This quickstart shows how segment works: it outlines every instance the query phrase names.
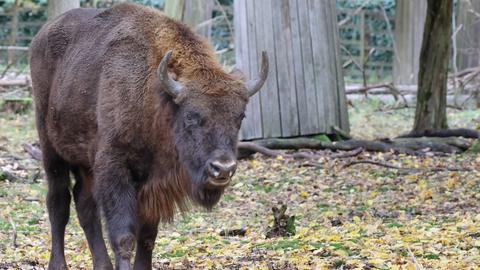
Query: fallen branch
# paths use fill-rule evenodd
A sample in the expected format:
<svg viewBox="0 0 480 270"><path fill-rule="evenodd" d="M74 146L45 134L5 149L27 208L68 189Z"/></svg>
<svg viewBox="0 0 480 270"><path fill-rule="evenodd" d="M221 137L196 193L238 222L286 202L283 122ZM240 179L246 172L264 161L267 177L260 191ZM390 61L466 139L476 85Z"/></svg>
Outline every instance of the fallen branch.
<svg viewBox="0 0 480 270"><path fill-rule="evenodd" d="M23 142L22 146L25 151L33 158L36 160L41 161L42 159L42 154L40 149L30 144L24 143Z"/></svg>
<svg viewBox="0 0 480 270"><path fill-rule="evenodd" d="M391 91L392 87L396 89L399 93L404 94L416 94L417 90L417 85L397 85L393 86L392 84L384 83L379 83L381 84L366 85L368 86L358 85L347 85L345 91L347 95L352 94L364 94L367 92L369 92L369 94L391 94L392 92ZM369 91L376 90L375 92L371 92Z"/></svg>
<svg viewBox="0 0 480 270"><path fill-rule="evenodd" d="M381 152L391 152L411 155L424 156L427 151L431 153L454 153L466 151L472 146L469 141L458 138L423 138L405 138L401 137L399 138L368 141L370 140L358 140L354 139L336 142L328 142L305 138L279 139L266 139L253 142L240 142L237 144L238 154L238 158L244 158L256 153L260 153L266 156L273 157L281 156L286 158L301 159L340 158L352 157L358 155L364 151ZM321 155L313 153L304 152L286 153L279 150L300 150L302 149L345 151L344 152L328 155ZM30 144L25 143L21 146L31 157L37 160L42 160L42 154L40 149Z"/></svg>
<svg viewBox="0 0 480 270"><path fill-rule="evenodd" d="M433 168L420 168L402 167L381 161L367 160L355 160L349 162L342 167L344 169L354 165L361 164L367 164L384 167L386 168L393 169L409 173L422 172L433 172L454 171L472 171L472 169L468 168L459 168L449 167L441 168L437 167Z"/></svg>
<svg viewBox="0 0 480 270"><path fill-rule="evenodd" d="M302 159L319 159L323 157L336 158L343 158L356 156L363 152L363 148L357 148L350 151L328 155L321 155L304 152L298 152L289 154L282 151L277 150L273 150L261 145L251 142L239 142L237 146L238 149L242 154L239 155L239 159L244 157L249 156L254 153L260 153L266 156L272 157L276 157L281 156L285 158Z"/></svg>
<svg viewBox="0 0 480 270"><path fill-rule="evenodd" d="M384 167L391 169L396 169L398 170L407 169L384 162L369 160L354 160L356 161L351 161L348 163L342 166L342 169L348 168L348 167L359 164L369 164Z"/></svg>
<svg viewBox="0 0 480 270"><path fill-rule="evenodd" d="M360 148L355 149L351 151L347 151L340 153L332 154L327 157L331 158L343 158L352 157L356 156L360 154L364 151L364 149L360 147Z"/></svg>
<svg viewBox="0 0 480 270"><path fill-rule="evenodd" d="M433 137L427 138L421 137L407 138L399 137L401 138L372 140L360 140L354 139L336 142L328 142L307 138L293 138L283 139L275 138L258 140L253 142L239 142L238 147L241 158L248 156L256 152L269 156L274 157L281 155L285 157L296 158L304 158L317 159L324 156L303 152L288 154L275 150L298 150L305 149L320 150L343 151L353 151L360 148L366 151L377 152L392 152L400 154L404 154L422 156L426 155L427 153L436 155L439 154L443 155L446 153L458 153L466 151L473 144L469 141L461 138Z"/></svg>
<svg viewBox="0 0 480 270"><path fill-rule="evenodd" d="M413 155L424 155L421 153L400 147L398 147L390 143L378 140L373 141L365 140L358 140L354 139L350 140L335 142L327 142L306 138L294 138L290 139L267 139L255 141L255 143L270 149L281 149L296 150L305 149L341 151L351 151L361 147L367 151L380 152L389 152L391 151L399 153L403 153Z"/></svg>
<svg viewBox="0 0 480 270"><path fill-rule="evenodd" d="M11 80L4 80L6 79L0 80L0 87L5 87L22 86L30 86L30 80L27 78L23 79Z"/></svg>
<svg viewBox="0 0 480 270"><path fill-rule="evenodd" d="M433 151L446 153L461 152L466 150L470 147L472 143L468 140L456 137L415 137L411 138L397 138L390 140L394 145L414 150L420 150L425 148L429 148Z"/></svg>
<svg viewBox="0 0 480 270"><path fill-rule="evenodd" d="M402 135L396 138L406 138L429 137L453 137L476 138L480 138L480 132L476 130L470 129L461 128L457 129L453 129L433 130L427 130L420 132L411 132L407 134Z"/></svg>
<svg viewBox="0 0 480 270"><path fill-rule="evenodd" d="M17 229L15 224L12 218L11 217L10 215L8 218L10 224L12 228L12 245L15 250L17 247Z"/></svg>
<svg viewBox="0 0 480 270"><path fill-rule="evenodd" d="M21 180L23 180L22 179L13 174L8 171L0 170L0 180L6 179L7 180L11 182L17 182Z"/></svg>
<svg viewBox="0 0 480 270"><path fill-rule="evenodd" d="M422 265L416 260L415 256L409 247L407 245L407 250L409 254L411 259L415 266L415 270L422 270L424 269Z"/></svg>
<svg viewBox="0 0 480 270"><path fill-rule="evenodd" d="M233 236L245 236L247 231L248 230L241 228L243 229L224 229L218 234L221 236L228 236L232 237Z"/></svg>
<svg viewBox="0 0 480 270"><path fill-rule="evenodd" d="M17 46L0 46L0 50L15 51L28 51L29 49L29 47Z"/></svg>

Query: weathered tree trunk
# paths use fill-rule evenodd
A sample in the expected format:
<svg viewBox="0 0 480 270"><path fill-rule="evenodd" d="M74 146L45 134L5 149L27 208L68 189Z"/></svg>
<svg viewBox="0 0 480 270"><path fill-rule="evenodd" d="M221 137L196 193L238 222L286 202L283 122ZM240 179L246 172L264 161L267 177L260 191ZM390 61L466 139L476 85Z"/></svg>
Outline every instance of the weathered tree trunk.
<svg viewBox="0 0 480 270"><path fill-rule="evenodd" d="M71 9L78 8L80 7L80 0L48 0L48 8L47 10L49 19L52 19L65 12Z"/></svg>
<svg viewBox="0 0 480 270"><path fill-rule="evenodd" d="M480 64L480 22L479 24L480 16L480 1L476 0L462 0L459 2L458 21L457 26L462 26L456 37L457 42L458 58L457 60L459 71L467 68L479 66Z"/></svg>
<svg viewBox="0 0 480 270"><path fill-rule="evenodd" d="M425 0L396 0L395 17L395 33L396 54L394 58L393 78L396 85L406 85L417 84L418 82L419 60L426 14L427 4Z"/></svg>
<svg viewBox="0 0 480 270"><path fill-rule="evenodd" d="M452 29L451 20L453 5L453 0L428 0L427 15L425 25L420 59L419 82L417 97L417 103L413 131L418 132L426 130L443 129L447 129L446 106L446 100L448 69L450 54L450 48Z"/></svg>
<svg viewBox="0 0 480 270"><path fill-rule="evenodd" d="M211 23L206 22L212 18L212 13L214 5L213 0L166 0L164 10L166 14L175 19L182 21L191 27L199 34L208 38L210 34Z"/></svg>

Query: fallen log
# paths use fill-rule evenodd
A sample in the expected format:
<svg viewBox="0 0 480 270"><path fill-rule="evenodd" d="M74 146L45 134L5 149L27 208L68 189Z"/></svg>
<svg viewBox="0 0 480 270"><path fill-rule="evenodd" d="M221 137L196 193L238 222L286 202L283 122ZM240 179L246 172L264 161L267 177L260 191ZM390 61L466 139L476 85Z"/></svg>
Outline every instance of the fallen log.
<svg viewBox="0 0 480 270"><path fill-rule="evenodd" d="M4 79L0 80L0 87L5 87L22 86L30 86L31 83L29 79L27 78L25 79L8 80Z"/></svg>
<svg viewBox="0 0 480 270"><path fill-rule="evenodd" d="M390 140L396 146L408 148L414 150L420 150L429 147L432 151L448 153L462 152L470 148L471 142L465 139L457 137L415 137L413 138L397 138Z"/></svg>
<svg viewBox="0 0 480 270"><path fill-rule="evenodd" d="M264 146L251 142L239 142L237 146L238 152L239 150L238 158L244 158L250 156L255 153L260 153L266 156L272 157L276 157L281 156L286 158L301 159L319 159L323 157L334 158L341 158L352 157L358 155L363 152L364 148L356 148L350 151L346 151L341 153L337 153L328 155L322 155L304 152L284 153L283 151L270 149Z"/></svg>
<svg viewBox="0 0 480 270"><path fill-rule="evenodd" d="M394 169L400 171L398 172L407 173L430 172L434 172L457 171L463 172L468 171L472 171L472 169L470 168L445 167L424 168L402 167L398 166L385 162L381 161L367 160L353 160L342 166L342 168L347 168L354 165L361 164L366 164L378 166L383 167L390 169Z"/></svg>
<svg viewBox="0 0 480 270"><path fill-rule="evenodd" d="M256 152L268 156L275 157L280 155L293 158L319 158L319 155L302 152L287 154L275 150L299 150L306 149L321 150L344 151L354 151L360 149L373 152L392 152L400 154L416 155L421 156L431 153L437 154L441 153L445 154L458 153L463 152L471 147L471 142L465 139L448 137L431 137L429 138L422 137L418 138L401 138L373 140L362 140L354 139L336 142L328 142L305 138L299 138L277 139L279 138L257 140L253 142L241 142L238 144L239 158L246 157Z"/></svg>
<svg viewBox="0 0 480 270"><path fill-rule="evenodd" d="M366 85L368 86L358 85L347 85L345 91L346 95L355 94L366 94L364 93L373 94L392 94L392 89L393 89L400 94L406 95L407 94L416 94L417 90L417 85L395 85L387 83L379 83L381 84Z"/></svg>
<svg viewBox="0 0 480 270"><path fill-rule="evenodd" d="M375 140L362 140L352 139L344 141L334 142L329 142L306 138L297 138L281 139L277 138L269 139L264 139L253 142L239 142L237 146L238 152L238 158L245 158L250 156L255 153L259 153L271 157L275 157L282 156L286 158L301 159L339 158L352 157L358 155L364 151L377 152L392 152L400 154L423 156L429 153L459 153L468 150L472 145L470 141L459 138L452 138L432 137L430 138L422 137L420 138L402 138ZM21 147L36 160L42 160L41 150L33 145L24 143ZM328 155L324 155L302 151L293 153L286 153L279 150L301 150L303 149L341 151L346 151Z"/></svg>
<svg viewBox="0 0 480 270"><path fill-rule="evenodd" d="M476 130L463 128L458 128L460 129L453 129L431 130L426 130L421 132L417 132L413 131L409 133L398 136L397 138L406 138L429 137L453 137L476 138L480 138L480 132Z"/></svg>

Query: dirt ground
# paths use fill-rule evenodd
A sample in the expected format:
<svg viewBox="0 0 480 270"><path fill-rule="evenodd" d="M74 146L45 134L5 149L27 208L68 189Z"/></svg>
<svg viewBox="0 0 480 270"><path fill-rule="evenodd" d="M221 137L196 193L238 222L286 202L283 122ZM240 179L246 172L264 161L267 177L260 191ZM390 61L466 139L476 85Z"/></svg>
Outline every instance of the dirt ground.
<svg viewBox="0 0 480 270"><path fill-rule="evenodd" d="M241 161L234 180L221 201L211 212L196 208L187 213L179 214L173 223L161 226L154 253L154 263L156 269L480 269L480 155L466 154L443 157L415 157L391 154L363 153L356 157L341 159L328 158L329 152L324 152L325 158L313 161L265 158L256 154L252 159ZM21 150L21 142L35 142L36 138L31 112L21 115L0 113L0 169L9 173L0 177L0 269L44 269L48 261L50 240L48 218L45 205L46 186L40 164ZM384 105L375 101L357 101L350 110L353 135L364 138L395 136L409 130L413 117L413 109L382 111ZM91 257L73 207L66 235L66 255L70 269L91 269ZM282 204L288 205L287 214L295 216L295 236L265 239L265 234L273 220L271 208ZM480 110L449 111L449 121L452 126L475 128L479 123ZM344 167L354 160L371 160L380 161L416 170L397 170L365 164ZM220 236L221 230L246 229L245 236ZM431 170L449 167L444 170Z"/></svg>

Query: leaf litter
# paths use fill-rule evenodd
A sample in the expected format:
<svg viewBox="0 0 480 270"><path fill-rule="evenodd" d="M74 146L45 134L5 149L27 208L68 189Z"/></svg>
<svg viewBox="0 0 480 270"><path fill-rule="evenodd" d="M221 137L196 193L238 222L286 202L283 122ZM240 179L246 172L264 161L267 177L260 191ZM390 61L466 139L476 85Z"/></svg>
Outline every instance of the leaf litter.
<svg viewBox="0 0 480 270"><path fill-rule="evenodd" d="M161 225L154 254L154 264L157 269L419 269L478 269L480 262L480 155L456 155L448 157L419 157L363 153L355 158L324 160L321 166L304 166L306 162L280 158L275 159L256 156L252 159L241 161L233 183L217 206L210 213L200 209L178 216L174 223ZM7 180L0 181L0 269L43 269L48 261L50 238L45 203L45 184L42 175L35 182L23 181L11 182ZM91 259L86 241L72 208L66 235L66 255L71 269L91 269ZM397 165L419 168L446 167L458 166L472 171L418 171L403 175L397 170L365 164L344 168L346 162L365 160L384 160ZM19 176L29 180L28 175L36 172L29 166ZM228 230L241 230L238 235L224 234Z"/></svg>
<svg viewBox="0 0 480 270"><path fill-rule="evenodd" d="M236 176L220 202L210 213L200 209L178 215L173 223L161 225L154 252L154 269L161 269L423 269L480 269L480 155L475 153L443 157L431 156L419 157L380 153L364 153L357 156L342 159L325 157L314 162L280 158L265 158L256 154L252 159L240 161ZM50 241L48 217L45 204L46 185L40 164L21 151L21 143L35 141L31 115L24 117L0 117L2 125L0 137L0 171L8 174L0 174L0 269L45 269L48 262ZM70 222L66 231L66 256L70 269L91 269L92 263L85 237L77 221L75 210L72 205ZM291 232L268 238L267 233L278 227L278 231L288 232L288 226ZM363 162L367 160L394 165L390 169ZM288 207L276 220L271 208L282 210L282 204ZM471 171L432 170L432 168L467 168ZM357 135L364 125L355 120L353 127ZM418 169L405 171L393 167ZM356 166L345 166L357 161Z"/></svg>

